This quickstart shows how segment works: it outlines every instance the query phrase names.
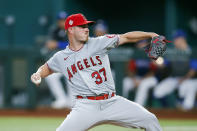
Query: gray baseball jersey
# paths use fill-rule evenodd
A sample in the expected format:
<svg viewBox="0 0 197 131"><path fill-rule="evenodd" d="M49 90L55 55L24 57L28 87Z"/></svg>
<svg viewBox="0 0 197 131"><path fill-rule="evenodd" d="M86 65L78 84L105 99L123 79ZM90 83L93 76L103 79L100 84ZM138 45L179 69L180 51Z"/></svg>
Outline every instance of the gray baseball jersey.
<svg viewBox="0 0 197 131"><path fill-rule="evenodd" d="M71 89L73 95L89 96L93 96L98 95L102 93L109 93L115 92L115 87L111 72L109 59L108 56L108 51L112 48L118 46L119 40L119 35L107 35L95 38L90 38L83 46L80 50L76 51L71 50L68 45L65 50L57 52L52 58L47 61L49 68L56 72L61 72L66 76L69 81L69 86ZM129 127L143 128L147 131L161 131L159 123L155 116L149 112L139 105L126 99L116 95L108 99L97 101L98 100L80 99L75 99L76 101L70 113L56 130L57 131L85 131L99 123L106 122L114 122L119 125Z"/></svg>
<svg viewBox="0 0 197 131"><path fill-rule="evenodd" d="M71 50L68 45L64 50L58 52L52 57L47 61L49 68L56 72L60 72L64 74L69 81L69 87L71 87L72 93L75 95L83 95L85 96L98 95L102 93L110 93L115 92L115 87L111 72L109 59L108 56L108 52L111 48L115 48L118 44L119 40L119 36L117 35L107 35L103 36L94 38L89 38L88 41L84 44L82 48L77 51L75 51Z"/></svg>

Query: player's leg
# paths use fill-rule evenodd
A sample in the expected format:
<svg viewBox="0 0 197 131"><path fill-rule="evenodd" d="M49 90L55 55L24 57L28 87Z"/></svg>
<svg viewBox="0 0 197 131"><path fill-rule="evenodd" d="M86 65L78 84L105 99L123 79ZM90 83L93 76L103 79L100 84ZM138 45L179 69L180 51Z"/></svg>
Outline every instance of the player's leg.
<svg viewBox="0 0 197 131"><path fill-rule="evenodd" d="M104 112L104 116L106 120L113 121L118 125L125 126L123 127L128 127L133 128L131 127L138 128L142 128L146 130L147 131L162 131L162 130L158 121L155 115L150 112L140 105L134 102L127 100L127 99L120 96L115 96L115 97L106 102L108 102L107 106L103 112Z"/></svg>
<svg viewBox="0 0 197 131"><path fill-rule="evenodd" d="M135 85L133 79L130 77L125 77L123 80L123 96L126 98L128 98L129 94L130 91L133 90Z"/></svg>
<svg viewBox="0 0 197 131"><path fill-rule="evenodd" d="M66 118L56 130L57 131L86 131L91 127L100 121L101 121L102 117L99 110L99 101L84 99L79 99L81 100L77 100L74 107L73 107L71 112L70 113Z"/></svg>
<svg viewBox="0 0 197 131"><path fill-rule="evenodd" d="M148 91L155 86L156 86L157 82L157 79L154 77L147 77L149 78L144 78L139 85L136 93L135 102L136 102L141 105L144 106L148 96Z"/></svg>
<svg viewBox="0 0 197 131"><path fill-rule="evenodd" d="M197 90L197 79L188 79L190 80L186 80L180 85L179 90L179 96L183 98L184 99L182 104L182 108L185 110L189 110L193 108L195 103L196 94Z"/></svg>
<svg viewBox="0 0 197 131"><path fill-rule="evenodd" d="M55 98L55 102L52 103L52 107L57 108L61 108L66 106L67 105L66 101L67 97L63 88L64 88L62 84L60 79L62 76L63 75L59 73L55 73L51 75L49 75L49 76L45 78L47 84L51 92Z"/></svg>
<svg viewBox="0 0 197 131"><path fill-rule="evenodd" d="M169 77L165 79L160 82L154 89L154 96L157 98L162 98L171 93L178 87L178 78L173 77Z"/></svg>

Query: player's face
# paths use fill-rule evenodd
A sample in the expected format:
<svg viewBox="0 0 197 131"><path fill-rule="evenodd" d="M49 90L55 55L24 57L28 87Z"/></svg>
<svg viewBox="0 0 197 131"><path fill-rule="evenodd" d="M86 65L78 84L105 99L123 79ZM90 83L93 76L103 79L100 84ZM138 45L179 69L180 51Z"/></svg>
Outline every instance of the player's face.
<svg viewBox="0 0 197 131"><path fill-rule="evenodd" d="M75 26L74 29L74 35L77 40L82 42L86 42L87 41L89 36L89 31L87 23L86 25Z"/></svg>

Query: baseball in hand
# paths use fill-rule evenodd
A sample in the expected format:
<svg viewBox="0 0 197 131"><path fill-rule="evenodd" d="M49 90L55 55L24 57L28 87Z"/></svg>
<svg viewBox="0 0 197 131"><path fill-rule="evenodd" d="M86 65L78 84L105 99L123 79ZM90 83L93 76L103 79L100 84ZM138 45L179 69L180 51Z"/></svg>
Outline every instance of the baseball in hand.
<svg viewBox="0 0 197 131"><path fill-rule="evenodd" d="M41 82L41 78L39 74L34 73L31 77L31 80L34 84L39 85Z"/></svg>
<svg viewBox="0 0 197 131"><path fill-rule="evenodd" d="M159 57L156 61L156 62L158 65L162 65L164 62L164 61L163 57Z"/></svg>
<svg viewBox="0 0 197 131"><path fill-rule="evenodd" d="M34 80L34 83L38 85L39 84L41 83L41 78L37 79L39 80Z"/></svg>

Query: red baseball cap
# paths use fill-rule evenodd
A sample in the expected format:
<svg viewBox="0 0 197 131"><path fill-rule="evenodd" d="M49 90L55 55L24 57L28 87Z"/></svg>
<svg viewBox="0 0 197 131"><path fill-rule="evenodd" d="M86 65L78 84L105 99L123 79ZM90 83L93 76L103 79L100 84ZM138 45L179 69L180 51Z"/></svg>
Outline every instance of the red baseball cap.
<svg viewBox="0 0 197 131"><path fill-rule="evenodd" d="M87 20L83 14L79 13L78 14L74 14L67 17L65 21L65 30L66 30L70 27L81 25L89 24L93 24L96 22L92 21L87 21Z"/></svg>

